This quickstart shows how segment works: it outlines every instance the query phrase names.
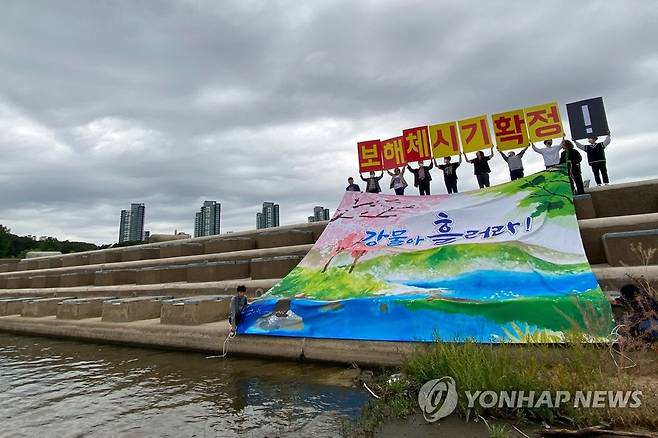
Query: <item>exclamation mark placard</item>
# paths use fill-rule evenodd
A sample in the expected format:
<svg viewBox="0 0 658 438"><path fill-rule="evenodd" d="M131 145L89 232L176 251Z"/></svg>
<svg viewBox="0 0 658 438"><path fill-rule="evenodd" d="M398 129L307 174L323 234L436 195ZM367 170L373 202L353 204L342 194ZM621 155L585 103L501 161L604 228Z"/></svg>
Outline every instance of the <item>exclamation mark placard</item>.
<svg viewBox="0 0 658 438"><path fill-rule="evenodd" d="M589 107L587 105L583 105L582 104L581 109L583 116L584 124L586 129L585 130L586 133L591 134L593 131L590 115L589 111Z"/></svg>

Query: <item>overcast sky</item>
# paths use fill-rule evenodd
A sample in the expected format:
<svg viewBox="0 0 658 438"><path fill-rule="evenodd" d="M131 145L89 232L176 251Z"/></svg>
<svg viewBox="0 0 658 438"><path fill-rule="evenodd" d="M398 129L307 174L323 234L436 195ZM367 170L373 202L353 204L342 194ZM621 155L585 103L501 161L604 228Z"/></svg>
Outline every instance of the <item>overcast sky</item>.
<svg viewBox="0 0 658 438"><path fill-rule="evenodd" d="M153 233L193 232L194 213L205 199L222 202L222 231L255 228L255 215L264 200L281 204L281 224L305 222L315 204L335 209L350 175L357 176L356 141L400 135L402 129L559 100L565 119L565 103L603 95L613 140L607 151L609 172L613 182L658 177L658 7L651 1L452 2L374 1L179 1L4 1L0 2L0 222L19 234L45 235L101 243L117 242L120 210L137 201L146 203L146 228ZM458 169L460 190L477 187L471 164ZM507 166L499 156L492 162L494 184L508 180ZM539 155L529 150L525 160L526 174L543 168ZM436 173L432 193L446 193L441 176ZM584 177L591 177L589 166L583 166Z"/></svg>

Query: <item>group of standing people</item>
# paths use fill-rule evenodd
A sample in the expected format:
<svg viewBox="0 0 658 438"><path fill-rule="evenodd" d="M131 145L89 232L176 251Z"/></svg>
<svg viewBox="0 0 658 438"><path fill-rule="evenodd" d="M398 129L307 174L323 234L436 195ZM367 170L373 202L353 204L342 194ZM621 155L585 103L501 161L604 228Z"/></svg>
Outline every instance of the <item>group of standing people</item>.
<svg viewBox="0 0 658 438"><path fill-rule="evenodd" d="M511 181L524 177L523 157L528 148L532 145L533 150L542 155L546 169L561 164L566 164L569 173L572 190L575 194L584 194L584 186L580 164L583 158L573 145L586 152L589 165L591 166L595 181L599 185L609 183L606 164L605 149L610 143L610 134L600 143L596 137L588 138L588 144L584 144L563 138L561 144L553 145L553 140L544 140L544 148L539 148L531 143L518 153L510 152L506 154L501 151L499 153L508 166ZM489 187L491 169L488 162L494 155L494 150L492 146L489 155L485 155L482 151L478 151L473 159L469 159L465 153L460 154L458 162L452 162L451 157L445 157L440 165L434 157L427 166L422 160L417 163L419 167L413 168L409 164L405 167L385 171L391 176L390 185L396 195L403 195L408 185L404 177L405 170L409 170L414 176L414 186L418 189L421 196L430 194L431 171L435 166L442 171L445 184L448 194L458 193L457 182L457 169L462 162L462 155L468 163L473 165L474 174L480 188ZM378 193L382 191L379 181L384 177L384 171L380 171L379 175L371 171L368 177L360 176L366 184L366 193ZM347 191L362 191L351 176L348 180Z"/></svg>

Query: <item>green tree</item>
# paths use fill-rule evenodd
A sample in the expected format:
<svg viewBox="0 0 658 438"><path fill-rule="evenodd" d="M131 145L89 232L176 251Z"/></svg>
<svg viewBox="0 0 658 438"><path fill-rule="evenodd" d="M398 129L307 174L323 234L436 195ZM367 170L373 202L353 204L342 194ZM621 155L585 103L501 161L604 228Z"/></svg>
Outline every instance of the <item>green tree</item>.
<svg viewBox="0 0 658 438"><path fill-rule="evenodd" d="M527 194L518 203L519 208L534 208L531 215L534 219L545 213L549 217L567 216L575 214L574 202L566 166L560 165L530 176L486 189L481 191L482 194L493 193L504 195L514 195L520 193Z"/></svg>
<svg viewBox="0 0 658 438"><path fill-rule="evenodd" d="M0 224L0 257L10 257L12 249L12 241L10 233L10 229Z"/></svg>

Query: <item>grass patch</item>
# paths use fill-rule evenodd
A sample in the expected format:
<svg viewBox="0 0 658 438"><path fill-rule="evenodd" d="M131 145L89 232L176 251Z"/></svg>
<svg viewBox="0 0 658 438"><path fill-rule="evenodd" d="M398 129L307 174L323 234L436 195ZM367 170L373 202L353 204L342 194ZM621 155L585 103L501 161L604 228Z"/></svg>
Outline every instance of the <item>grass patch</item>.
<svg viewBox="0 0 658 438"><path fill-rule="evenodd" d="M560 346L541 344L516 345L512 344L478 344L470 342L459 344L438 342L420 350L399 369L386 371L377 376L370 386L381 398L370 403L364 410L358 428L366 433L374 431L382 424L395 418L405 418L418 411L417 398L420 387L429 380L449 376L455 380L459 397L456 414L467 420L472 420L479 416L528 423L564 424L574 427L584 427L603 424L625 427L645 427L651 429L658 427L658 401L655 394L658 384L658 368L656 350L645 349L624 353L626 359L606 346L596 345L574 338L571 343ZM464 391L500 391L549 392L568 391L573 395L578 391L630 391L643 390L642 406L638 408L574 408L573 401L554 407L503 407L482 408L478 403L470 410ZM389 384L388 376L393 372L402 372L405 378ZM630 359L638 365L627 369Z"/></svg>

